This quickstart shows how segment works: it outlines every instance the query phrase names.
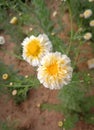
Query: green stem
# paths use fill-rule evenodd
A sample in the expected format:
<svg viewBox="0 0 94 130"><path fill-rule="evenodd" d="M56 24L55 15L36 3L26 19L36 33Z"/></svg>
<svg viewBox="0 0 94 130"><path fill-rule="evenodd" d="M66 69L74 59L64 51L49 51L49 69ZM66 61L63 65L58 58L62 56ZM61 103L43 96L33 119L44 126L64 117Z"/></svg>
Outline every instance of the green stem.
<svg viewBox="0 0 94 130"><path fill-rule="evenodd" d="M72 45L73 30L73 22L72 15L71 6L69 2L68 4L69 8L69 12L70 18L71 29L70 34L71 32L70 37L69 46L67 50L67 54L68 56Z"/></svg>
<svg viewBox="0 0 94 130"><path fill-rule="evenodd" d="M77 64L78 62L78 57L80 53L80 47L82 43L82 41L80 41L79 45L76 52L75 60L73 66L74 69Z"/></svg>

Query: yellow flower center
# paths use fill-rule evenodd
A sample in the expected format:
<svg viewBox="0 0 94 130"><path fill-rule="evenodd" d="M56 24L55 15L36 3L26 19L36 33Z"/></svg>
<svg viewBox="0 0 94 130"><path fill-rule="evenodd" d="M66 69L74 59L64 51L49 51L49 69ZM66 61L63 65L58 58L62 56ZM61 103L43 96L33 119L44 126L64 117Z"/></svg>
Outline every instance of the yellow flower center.
<svg viewBox="0 0 94 130"><path fill-rule="evenodd" d="M9 77L7 73L6 73L2 75L2 79L6 80L7 78L8 80L8 76Z"/></svg>
<svg viewBox="0 0 94 130"><path fill-rule="evenodd" d="M62 127L63 126L63 122L61 121L59 121L58 124L59 127Z"/></svg>
<svg viewBox="0 0 94 130"><path fill-rule="evenodd" d="M47 71L50 75L54 75L58 73L58 67L57 63L54 63L52 64L47 67Z"/></svg>
<svg viewBox="0 0 94 130"><path fill-rule="evenodd" d="M31 56L31 55L35 57L38 56L39 52L40 54L40 41L35 39L31 41L30 41L28 45L27 46L27 56Z"/></svg>

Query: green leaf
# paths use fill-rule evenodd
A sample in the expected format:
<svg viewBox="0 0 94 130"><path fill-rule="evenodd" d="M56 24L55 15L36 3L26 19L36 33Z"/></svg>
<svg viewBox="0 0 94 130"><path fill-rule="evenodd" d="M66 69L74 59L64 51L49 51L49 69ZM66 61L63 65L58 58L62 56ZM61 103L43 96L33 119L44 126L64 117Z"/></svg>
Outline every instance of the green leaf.
<svg viewBox="0 0 94 130"><path fill-rule="evenodd" d="M92 124L94 125L94 113L90 113L92 114L86 114L84 118L84 119L87 123Z"/></svg>
<svg viewBox="0 0 94 130"><path fill-rule="evenodd" d="M47 109L49 111L54 110L58 112L62 112L63 110L63 108L61 104L53 104L43 103L41 106L42 111L43 110Z"/></svg>
<svg viewBox="0 0 94 130"><path fill-rule="evenodd" d="M72 115L70 115L65 118L64 125L63 127L67 130L73 130L73 129L78 121L79 119L78 115L74 114Z"/></svg>

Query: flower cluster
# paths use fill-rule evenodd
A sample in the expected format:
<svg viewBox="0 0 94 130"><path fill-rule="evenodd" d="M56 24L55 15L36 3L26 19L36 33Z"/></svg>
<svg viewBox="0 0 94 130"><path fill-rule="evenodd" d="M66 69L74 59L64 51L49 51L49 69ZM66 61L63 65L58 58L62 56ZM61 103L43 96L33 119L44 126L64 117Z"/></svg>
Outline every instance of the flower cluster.
<svg viewBox="0 0 94 130"><path fill-rule="evenodd" d="M59 52L52 52L52 45L47 35L43 34L41 34L37 37L33 36L33 35L24 39L24 41L22 43L23 48L23 52L22 56L24 60L28 62L30 65L34 66L38 66L37 72L37 76L41 84L42 83L46 88L55 89L60 89L63 85L67 85L70 81L72 76L72 72L73 70L71 66L71 62L69 58L65 55L63 53L63 55Z"/></svg>
<svg viewBox="0 0 94 130"><path fill-rule="evenodd" d="M81 15L80 13L80 17L86 19L90 18L93 14L92 10L90 9L86 9ZM92 37L92 33L90 32L88 32L82 37L86 40L90 40ZM94 27L94 19L90 21L89 24L90 27ZM94 2L94 0L89 0L89 2Z"/></svg>

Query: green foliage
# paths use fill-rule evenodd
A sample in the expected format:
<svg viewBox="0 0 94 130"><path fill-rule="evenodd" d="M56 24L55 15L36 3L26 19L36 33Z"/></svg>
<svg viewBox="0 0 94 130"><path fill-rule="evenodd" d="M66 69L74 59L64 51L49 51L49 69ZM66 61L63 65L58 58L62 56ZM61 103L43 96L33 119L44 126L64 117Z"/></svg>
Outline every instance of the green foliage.
<svg viewBox="0 0 94 130"><path fill-rule="evenodd" d="M37 88L39 86L39 82L37 78L34 76L30 76L26 78L23 76L17 74L17 71L14 71L12 66L7 66L1 62L0 63L0 90L1 94L4 90L4 88L6 88L8 89L12 96L12 93L15 89L17 92L17 94L13 95L13 97L17 104L18 103L19 103L23 101L27 98L27 95L30 89ZM4 73L8 74L8 78L6 79L4 79L2 78L3 74L6 74Z"/></svg>
<svg viewBox="0 0 94 130"><path fill-rule="evenodd" d="M69 85L65 87L64 86L63 91L62 89L59 96L62 101L64 110L65 113L69 112L68 113L72 111L81 112L81 109L80 104L83 103L83 99L84 95L82 91L80 90L79 89L77 86Z"/></svg>
<svg viewBox="0 0 94 130"><path fill-rule="evenodd" d="M11 38L10 39L16 44L14 52L17 56L21 57L21 43L26 36L29 35L30 32L28 28L30 28L32 25L32 23L36 23L37 22L34 22L38 20L35 20L34 15L32 12L31 2L29 2L29 4L24 2L21 0L16 0L18 1L14 0L12 1L1 0L0 3L0 30L3 30L5 34L7 34L11 36ZM11 20L14 16L17 17L17 24L11 24L10 22Z"/></svg>
<svg viewBox="0 0 94 130"><path fill-rule="evenodd" d="M55 35L60 32L57 30L61 30L63 26L60 23L60 21L56 21L59 22L59 23L55 23L55 22L51 20L50 15L51 15L49 10L44 0L34 0L30 2L28 3L30 4L25 3L20 0L16 1L17 0L10 1L2 0L0 3L0 10L2 13L0 15L1 15L0 19L0 23L1 23L0 29L2 29L8 34L9 34L14 42L15 43L16 43L15 51L14 53L20 57L21 57L21 44L20 44L26 36L30 36L32 33L38 36L39 32L46 33L49 37L53 44L54 51L59 51L65 53L66 53L65 51L67 46L64 44L63 40L62 40L57 36ZM16 25L14 25L10 24L10 21L13 16L16 16L18 20ZM56 24L58 24L58 28L55 29L54 26ZM30 32L29 29L31 27L35 28ZM28 28L25 31L24 27ZM55 34L53 37L52 33L54 33ZM6 16L8 15L9 17Z"/></svg>
<svg viewBox="0 0 94 130"><path fill-rule="evenodd" d="M94 126L94 113L91 113L87 114L84 118L85 121L89 124L93 124Z"/></svg>
<svg viewBox="0 0 94 130"><path fill-rule="evenodd" d="M43 0L33 0L34 9L34 13L35 13L37 18L40 23L41 24L39 24L44 31L45 33L49 34L49 32L51 32L53 28L53 24L50 18L50 13L47 7L46 6L45 1Z"/></svg>
<svg viewBox="0 0 94 130"><path fill-rule="evenodd" d="M91 32L93 37L92 38L93 42L94 40L94 29L92 26L91 28L89 24L90 22L90 21L94 19L94 15L90 16L92 17L87 18L89 19L81 18L80 19L80 14L82 14L85 10L90 9L92 10L93 14L94 14L94 7L93 2L89 2L88 0L69 0L69 5L71 9L72 13L72 15L75 20L78 24L79 27L79 25L82 26L83 30L84 28L84 33L87 32Z"/></svg>
<svg viewBox="0 0 94 130"><path fill-rule="evenodd" d="M42 111L43 110L47 109L49 111L54 110L58 112L62 112L63 108L63 105L61 104L55 104L43 103L41 106Z"/></svg>
<svg viewBox="0 0 94 130"><path fill-rule="evenodd" d="M14 128L15 124L13 123L10 124L6 122L0 120L0 130L17 130Z"/></svg>
<svg viewBox="0 0 94 130"><path fill-rule="evenodd" d="M66 53L66 51L65 51L67 46L64 44L63 40L62 40L57 36L56 35L54 29L54 23L51 19L50 16L50 12L46 5L44 0L33 0L34 9L34 13L37 18L39 22L39 26L41 26L42 31L48 35L53 45L53 51L58 51L64 53ZM63 24L62 26L60 25L58 25L61 26L62 28ZM52 35L53 34L55 35Z"/></svg>
<svg viewBox="0 0 94 130"><path fill-rule="evenodd" d="M52 104L46 103L48 104L42 104L41 108L44 110L46 109L51 110L53 110L63 113L65 118L63 127L67 130L71 130L75 126L76 122L78 122L81 118L87 122L93 124L94 124L94 115L92 114L91 113L91 109L94 108L94 96L86 96L86 94L88 94L92 91L92 87L91 87L94 83L94 79L93 74L94 70L93 72L91 71L90 73L90 70L88 74L88 72L85 72L73 73L73 77L72 80L69 85L64 86L59 92L59 96L58 96L60 100L60 104Z"/></svg>
<svg viewBox="0 0 94 130"><path fill-rule="evenodd" d="M74 130L72 129L76 126L75 125L79 120L79 118L77 114L73 114L68 116L67 116L64 122L63 128L65 128L67 130Z"/></svg>
<svg viewBox="0 0 94 130"><path fill-rule="evenodd" d="M69 44L64 44L63 40L58 37L59 32L63 27L64 26L60 23L55 23L55 21L51 19L50 12L45 2L47 1L43 0L33 0L28 2L23 2L20 0L15 0L11 1L1 0L0 3L0 30L4 30L7 34L9 34L16 44L15 50L14 50L16 54L16 57L20 57L22 49L20 44L26 36L29 36L33 34L37 35L41 32L42 33L46 33L51 41L53 45L53 52L58 51L62 53L67 54L73 59L72 64L74 68L78 62L74 59L77 59L79 54L78 50L82 44L83 44L81 40L85 32L90 32L94 34L94 28L91 28L89 25L90 20L94 19L94 15L93 15L88 19L77 17L82 13L87 9L91 9L94 12L93 4L85 0L67 0L67 4L62 4L62 7L64 7L70 10L71 8L72 17L78 24L79 27L83 27L83 31L81 32L77 31L77 32L73 30L73 28L72 27L69 33L68 31L70 39L69 40ZM91 110L94 106L94 96L85 96L88 94L92 91L92 87L94 83L94 77L93 79L94 70L87 72L74 72L73 75L72 81L67 85L62 88L59 92L59 94L60 104L42 104L41 108L44 110L44 109L48 108L48 110L53 110L53 109L60 112L64 114L65 118L64 125L63 127L67 130L71 130L75 125L76 122L80 120L80 118L84 119L86 122L94 124L94 113L92 114L91 115ZM0 93L5 92L6 87L9 93L10 92L13 97L16 102L16 103L20 103L25 100L30 89L35 88L39 85L39 81L33 76L28 76L30 77L26 78L23 76L17 74L18 72L13 70L13 66L7 66L0 62ZM10 24L10 21L13 16L16 16L18 20L17 24L15 25ZM8 74L8 78L6 80L2 79L2 75L4 74L6 73ZM15 89L17 91L16 95L13 96L12 93ZM9 128L5 124L5 127L2 127L4 130ZM33 30L31 32L29 31L30 27L33 27ZM77 40L77 44L73 44L71 43ZM55 28L55 24L58 24L58 28ZM27 27L27 30L23 29ZM92 40L94 40L94 36L93 36ZM75 52L74 50L75 47Z"/></svg>

